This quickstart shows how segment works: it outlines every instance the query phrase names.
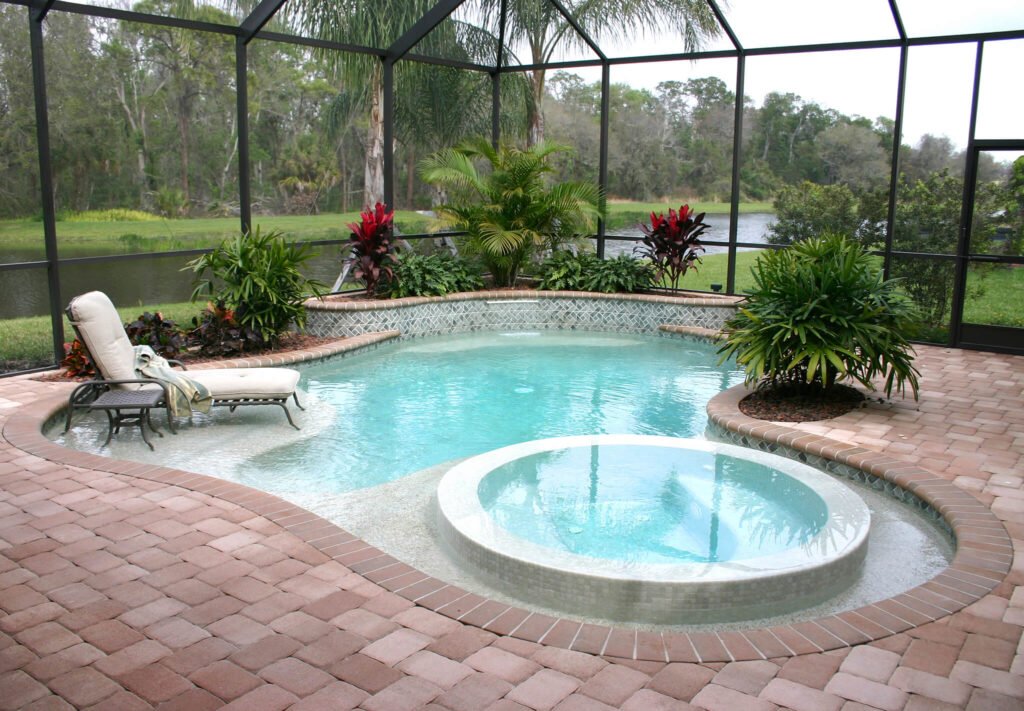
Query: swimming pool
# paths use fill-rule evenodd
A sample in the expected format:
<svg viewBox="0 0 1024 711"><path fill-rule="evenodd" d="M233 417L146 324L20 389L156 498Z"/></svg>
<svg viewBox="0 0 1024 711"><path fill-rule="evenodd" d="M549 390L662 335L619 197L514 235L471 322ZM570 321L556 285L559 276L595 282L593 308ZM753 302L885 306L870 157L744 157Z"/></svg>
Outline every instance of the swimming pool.
<svg viewBox="0 0 1024 711"><path fill-rule="evenodd" d="M857 578L866 554L871 515L866 504L854 491L819 470L769 453L705 440L634 435L591 435L545 439L509 446L462 461L445 474L436 490L440 535L457 556L499 585L527 590L532 599L569 612L580 610L616 621L673 624L686 620L728 622L782 614L815 605L850 587Z"/></svg>
<svg viewBox="0 0 1024 711"><path fill-rule="evenodd" d="M744 379L730 364L719 366L714 344L666 337L568 332L489 332L405 341L339 361L329 361L303 370L303 383L316 408L332 412L330 422L314 437L275 448L237 464L233 479L270 491L311 490L334 493L373 486L437 465L512 444L549 437L588 434L643 434L679 437L702 436L706 426L706 403L710 397Z"/></svg>
<svg viewBox="0 0 1024 711"><path fill-rule="evenodd" d="M123 431L105 448L106 421L97 416L80 419L66 437L57 427L49 432L56 442L89 452L211 475L275 493L344 527L362 539L440 579L515 604L537 605L527 590L491 587L445 555L438 545L432 497L439 479L456 461L512 444L557 436L604 434L628 434L701 437L707 425L706 404L713 395L743 381L742 372L717 364L716 345L685 338L564 331L486 332L395 341L302 368L305 412L293 411L302 432L292 431L273 408L218 409L180 428L180 435L158 439L153 453L140 442L137 431ZM903 504L867 488L858 492L871 505L872 540L862 576L850 589L835 599L838 610L896 594L932 576L946 566L953 552L945 535ZM820 606L807 614L832 614Z"/></svg>

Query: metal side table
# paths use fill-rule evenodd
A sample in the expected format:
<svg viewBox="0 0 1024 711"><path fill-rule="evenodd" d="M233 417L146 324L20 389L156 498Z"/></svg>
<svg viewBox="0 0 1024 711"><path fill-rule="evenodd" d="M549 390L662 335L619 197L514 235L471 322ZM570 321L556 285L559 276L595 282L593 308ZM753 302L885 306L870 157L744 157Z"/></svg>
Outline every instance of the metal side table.
<svg viewBox="0 0 1024 711"><path fill-rule="evenodd" d="M107 414L109 429L103 447L110 443L113 434L119 431L122 424L138 424L144 442L153 450L155 450L146 433L146 425L159 436L164 436L151 422L151 409L156 408L167 408L163 388L147 388L149 389L127 390L113 389L105 391L87 406L89 410L102 410ZM169 428L174 432L173 421L168 417Z"/></svg>

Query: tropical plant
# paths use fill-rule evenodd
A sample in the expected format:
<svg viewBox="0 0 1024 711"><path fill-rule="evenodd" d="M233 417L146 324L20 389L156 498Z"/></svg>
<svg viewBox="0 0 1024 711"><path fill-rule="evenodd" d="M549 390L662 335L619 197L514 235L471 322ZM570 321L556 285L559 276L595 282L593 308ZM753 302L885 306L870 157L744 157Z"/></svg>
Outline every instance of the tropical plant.
<svg viewBox="0 0 1024 711"><path fill-rule="evenodd" d="M69 378L84 377L94 377L96 373L95 366L86 348L77 338L70 343L64 343L63 346L65 355L60 364L64 370L64 375Z"/></svg>
<svg viewBox="0 0 1024 711"><path fill-rule="evenodd" d="M192 319L193 329L188 333L190 343L198 348L201 354L209 356L227 356L261 349L269 345L258 331L240 324L236 318L235 312L225 306L224 301L208 302L201 315Z"/></svg>
<svg viewBox="0 0 1024 711"><path fill-rule="evenodd" d="M606 293L630 293L648 288L652 285L654 278L654 269L648 262L634 259L625 254L611 259L601 259L590 253L574 254L568 251L559 251L540 264L536 271L539 289L548 290L592 291Z"/></svg>
<svg viewBox="0 0 1024 711"><path fill-rule="evenodd" d="M680 280L690 268L696 269L696 263L700 262L699 253L705 250L699 239L708 226L703 222L705 212L695 215L688 205L682 205L678 213L670 207L668 217L652 212L650 216L651 226L640 225L640 229L645 235L640 246L635 250L641 257L649 259L655 270L655 277L660 283L666 276L673 289L677 289Z"/></svg>
<svg viewBox="0 0 1024 711"><path fill-rule="evenodd" d="M373 210L362 211L360 222L346 225L351 231L349 240L351 247L350 259L354 266L353 275L363 282L368 296L376 295L383 279L389 282L394 279L394 273L391 265L397 260L392 252L391 241L393 234L394 211L388 211L386 206L378 201Z"/></svg>
<svg viewBox="0 0 1024 711"><path fill-rule="evenodd" d="M601 207L602 197L596 185L582 182L564 182L547 187L544 175L552 170L547 163L550 156L570 149L557 144L538 144L522 150L507 144L495 149L487 139L477 138L428 156L419 166L424 181L450 191L449 203L435 207L439 228L453 228L466 231L469 253L479 256L498 286L512 286L520 268L539 247L554 249L580 235L592 232L603 212ZM481 159L489 169L481 172L475 163Z"/></svg>
<svg viewBox="0 0 1024 711"><path fill-rule="evenodd" d="M173 320L164 318L161 312L152 313L147 311L140 315L133 321L125 324L125 331L133 345L144 345L149 346L157 353L166 358L176 358L185 347L186 341L184 333Z"/></svg>
<svg viewBox="0 0 1024 711"><path fill-rule="evenodd" d="M811 385L826 389L847 378L873 390L875 378L884 378L883 392L889 397L894 387L903 394L907 385L918 397L918 374L908 339L919 316L917 309L903 293L898 280L884 280L874 258L858 244L840 235L809 238L782 250L768 252L759 257L752 270L755 284L745 303L725 325L726 341L720 352L723 361L732 356L745 370L747 383L779 385Z"/></svg>
<svg viewBox="0 0 1024 711"><path fill-rule="evenodd" d="M391 283L391 296L397 298L416 296L443 296L450 293L474 291L483 287L483 281L478 270L474 265L464 258L443 253L424 255L407 252L399 256L394 268L394 279Z"/></svg>
<svg viewBox="0 0 1024 711"><path fill-rule="evenodd" d="M301 265L313 256L309 246L286 242L281 232L273 231L263 234L258 227L253 231L228 239L212 251L193 260L182 270L192 270L196 276L196 285L192 294L192 301L209 296L232 312L239 325L258 333L261 339L274 345L293 323L298 330L305 326L306 312L302 302L311 295L318 296L324 294L325 286L318 281L305 277L300 270Z"/></svg>
<svg viewBox="0 0 1024 711"><path fill-rule="evenodd" d="M363 1L340 4L316 0L295 0L286 4L287 11L307 36L339 43L386 49L434 7L436 0L399 0L384 3ZM364 205L371 205L384 199L384 152L393 148L384 144L384 62L370 54L329 50L322 51L322 58L334 72L347 93L355 94L366 121L364 172ZM416 93L423 81L430 81L435 68L406 61L395 72L395 91L401 98L400 105L415 103L418 96L429 100L419 104L420 111L396 112L396 116L410 120L403 128L422 133L425 113L449 120L463 111L451 111L450 107L460 103L460 91L465 88L464 72L447 72L439 83L434 76L433 93L428 96ZM492 62L497 53L497 35L452 18L434 28L417 46L417 50L426 54L478 64ZM444 108L439 112L432 112L434 101Z"/></svg>

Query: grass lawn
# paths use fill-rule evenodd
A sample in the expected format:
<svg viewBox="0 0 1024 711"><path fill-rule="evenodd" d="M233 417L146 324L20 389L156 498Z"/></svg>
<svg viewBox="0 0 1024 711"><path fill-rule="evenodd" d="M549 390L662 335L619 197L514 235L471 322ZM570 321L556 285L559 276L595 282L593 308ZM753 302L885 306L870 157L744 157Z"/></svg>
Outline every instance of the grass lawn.
<svg viewBox="0 0 1024 711"><path fill-rule="evenodd" d="M0 320L0 371L35 367L50 363L52 359L52 347L51 322L49 316L32 317ZM149 305L144 307L136 306L117 308L123 323L135 320L143 311L158 312L182 326L191 325L192 316L198 316L205 307L203 303L184 302L178 303ZM73 330L65 316L64 321L65 339L69 341L73 338Z"/></svg>
<svg viewBox="0 0 1024 711"><path fill-rule="evenodd" d="M61 221L57 223L58 243L63 245L107 247L116 248L117 253L124 251L162 251L212 246L237 233L240 224L237 217L218 218L171 219L107 221ZM265 230L281 230L294 240L346 239L349 231L346 225L359 219L358 212L303 216L254 216L254 224ZM24 219L20 220L0 220L0 251L5 246L42 248L43 230L41 221ZM609 227L613 229L634 225L648 216L651 211L666 212L669 206L665 203L614 202L609 204ZM422 233L429 230L432 219L413 211L396 211L396 225L406 234ZM715 213L729 213L729 203L704 203L695 205L695 209ZM741 212L771 212L770 203L745 203L740 206Z"/></svg>
<svg viewBox="0 0 1024 711"><path fill-rule="evenodd" d="M235 217L207 218L141 221L62 221L57 223L58 244L116 246L121 250L128 247L136 251L158 251L212 246L224 239L236 235L239 229L239 219ZM296 239L309 240L346 238L350 234L346 224L360 219L357 212L339 214L326 214L307 216L255 216L254 223L264 231L279 230ZM0 250L5 246L20 247L39 246L43 236L42 223L34 220L0 220ZM398 211L395 220L405 233L423 232L429 227L430 218L411 211Z"/></svg>

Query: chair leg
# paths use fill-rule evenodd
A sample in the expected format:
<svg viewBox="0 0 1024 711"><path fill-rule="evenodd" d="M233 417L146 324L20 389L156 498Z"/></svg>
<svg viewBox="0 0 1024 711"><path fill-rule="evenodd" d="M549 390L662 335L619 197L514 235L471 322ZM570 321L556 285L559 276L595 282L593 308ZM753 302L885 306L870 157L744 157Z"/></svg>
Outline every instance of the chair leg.
<svg viewBox="0 0 1024 711"><path fill-rule="evenodd" d="M282 407L285 413L287 419L290 425L297 430L301 431L299 427L295 424L291 417L290 412L287 407L286 401L275 401L275 403Z"/></svg>
<svg viewBox="0 0 1024 711"><path fill-rule="evenodd" d="M108 433L105 441L102 446L108 446L114 433L114 418L112 414L109 410L105 410L108 420Z"/></svg>
<svg viewBox="0 0 1024 711"><path fill-rule="evenodd" d="M297 396L297 391L294 391L292 396L296 405L299 409L304 411L305 409L301 404Z"/></svg>

